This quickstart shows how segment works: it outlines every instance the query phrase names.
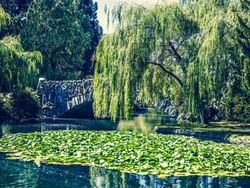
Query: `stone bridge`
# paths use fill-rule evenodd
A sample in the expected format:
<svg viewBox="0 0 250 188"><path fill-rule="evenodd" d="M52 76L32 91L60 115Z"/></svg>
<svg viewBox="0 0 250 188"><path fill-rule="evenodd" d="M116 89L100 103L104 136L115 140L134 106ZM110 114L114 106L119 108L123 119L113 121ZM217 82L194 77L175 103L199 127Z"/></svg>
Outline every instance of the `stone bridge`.
<svg viewBox="0 0 250 188"><path fill-rule="evenodd" d="M85 104L90 104L88 108L92 108L93 92L93 81L92 79L80 80L58 81L47 81L44 79L39 79L39 82L37 88L37 94L39 97L41 103L43 116L44 115L48 117L59 117L64 116L65 113L71 110L80 105Z"/></svg>

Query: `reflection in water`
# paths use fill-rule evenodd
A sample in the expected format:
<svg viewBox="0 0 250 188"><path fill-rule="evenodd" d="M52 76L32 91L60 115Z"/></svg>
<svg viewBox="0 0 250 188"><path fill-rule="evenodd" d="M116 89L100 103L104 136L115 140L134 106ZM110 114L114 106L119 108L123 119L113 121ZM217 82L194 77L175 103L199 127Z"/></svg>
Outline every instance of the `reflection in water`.
<svg viewBox="0 0 250 188"><path fill-rule="evenodd" d="M107 120L93 120L83 119L79 120L75 119L59 119L59 118L54 121L48 123L26 124L12 124L8 123L0 124L0 137L3 135L17 133L24 133L39 132L55 130L115 130L117 129L121 131L134 131L149 132L153 132L155 127L164 124L175 121L170 119L165 115L158 111L150 111L147 113L139 114L131 120L122 120L117 123Z"/></svg>
<svg viewBox="0 0 250 188"><path fill-rule="evenodd" d="M183 177L174 177L174 176L163 179L159 179L154 176L142 176L134 174L126 174L108 170L97 168L90 168L91 182L91 187L106 188L152 188L210 188L236 188L242 187L240 188L245 188L249 187L250 181L250 177L220 177L222 178L214 177L197 176Z"/></svg>
<svg viewBox="0 0 250 188"><path fill-rule="evenodd" d="M39 132L57 130L116 130L117 126L116 124L110 121L106 120L82 120L78 123L80 124L60 123L49 123L25 124L12 124L8 123L0 124L0 137L4 135L10 134L21 133L26 133Z"/></svg>
<svg viewBox="0 0 250 188"><path fill-rule="evenodd" d="M132 174L126 174L101 168L74 166L44 165L38 167L32 163L27 163L16 161L5 160L3 156L0 157L0 188L19 187L30 187L28 188L36 187L47 188L51 187L56 188L128 188L202 188L232 188L236 187L247 188L250 183L250 177L225 177L221 178L211 177L169 177L165 179L159 179L153 176L143 176Z"/></svg>
<svg viewBox="0 0 250 188"><path fill-rule="evenodd" d="M123 131L137 131L149 133L149 132L153 132L155 127L161 125L163 125L170 122L174 122L175 121L174 119L170 119L169 116L167 116L158 111L154 111L144 114L140 114L132 119L133 120L121 120L118 125L118 130Z"/></svg>
<svg viewBox="0 0 250 188"><path fill-rule="evenodd" d="M203 177L199 176L193 177L169 177L165 179L159 179L154 176L143 176L132 174L127 174L101 168L92 167L70 166L46 165L42 165L39 167L32 163L17 161L6 160L3 154L0 154L0 188L22 187L33 188L31 187L51 188L49 187L58 188L134 188L213 188L248 188L250 184L250 177L225 177L221 178L211 177ZM81 125L65 124L59 124L56 122L53 124L47 124L43 123L39 124L22 125L0 124L0 136L8 134L23 132L27 133L32 132L37 132L55 130L117 130L117 125L109 121L101 120L82 120ZM136 117L130 121L120 121L118 127L119 130L130 130L147 132L151 132L155 126L169 122L169 119L165 116L153 114L144 114Z"/></svg>

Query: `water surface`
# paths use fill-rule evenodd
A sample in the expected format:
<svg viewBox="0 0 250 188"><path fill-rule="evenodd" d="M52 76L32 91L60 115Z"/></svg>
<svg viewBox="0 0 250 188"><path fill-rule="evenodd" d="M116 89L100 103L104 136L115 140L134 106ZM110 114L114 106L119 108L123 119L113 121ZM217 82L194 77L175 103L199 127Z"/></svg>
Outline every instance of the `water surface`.
<svg viewBox="0 0 250 188"><path fill-rule="evenodd" d="M3 188L21 187L34 188L74 188L143 188L214 188L249 188L250 180L248 177L222 177L218 178L214 177L205 177L201 176L187 177L170 177L163 179L159 179L154 176L142 176L134 174L127 174L101 168L76 166L42 165L39 167L31 162L26 162L6 160L4 155L0 154L0 187Z"/></svg>
<svg viewBox="0 0 250 188"><path fill-rule="evenodd" d="M5 154L0 154L0 188L13 188L18 187L37 188L81 188L79 187L88 188L162 188L250 188L250 177L214 177L198 176L178 177L174 176L163 179L160 179L154 176L142 176L134 174L121 173L117 171L108 170L103 168L89 167L85 167L73 165L69 166L53 165L44 165L38 166L32 162L27 162L7 160ZM156 126L169 122L169 118L160 114L141 114L129 121L121 121L118 123L113 123L107 120L70 120L64 121L56 119L49 123L43 122L36 124L14 125L9 123L1 124L0 127L0 136L8 134L38 132L58 130L112 130L129 131L133 130L147 132L152 132Z"/></svg>

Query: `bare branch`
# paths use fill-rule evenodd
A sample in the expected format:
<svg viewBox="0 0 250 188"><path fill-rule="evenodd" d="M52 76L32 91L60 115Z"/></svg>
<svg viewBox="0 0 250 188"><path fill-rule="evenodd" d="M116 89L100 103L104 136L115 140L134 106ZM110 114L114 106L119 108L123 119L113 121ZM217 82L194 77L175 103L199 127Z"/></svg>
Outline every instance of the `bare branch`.
<svg viewBox="0 0 250 188"><path fill-rule="evenodd" d="M154 62L147 62L150 64L155 65L159 67L166 73L172 77L178 82L181 87L183 86L183 84L181 80L179 79L181 78L179 78L173 73L165 68L162 64Z"/></svg>
<svg viewBox="0 0 250 188"><path fill-rule="evenodd" d="M180 62L182 58L179 54L177 50L172 43L172 42L169 41L168 44L170 46L171 50L172 51L175 58L176 58L177 62Z"/></svg>

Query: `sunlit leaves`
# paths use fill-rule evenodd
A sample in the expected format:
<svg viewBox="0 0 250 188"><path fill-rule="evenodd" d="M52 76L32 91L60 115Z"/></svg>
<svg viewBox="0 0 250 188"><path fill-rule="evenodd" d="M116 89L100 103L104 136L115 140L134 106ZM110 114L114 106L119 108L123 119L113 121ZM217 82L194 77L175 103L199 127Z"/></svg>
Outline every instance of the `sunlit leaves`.
<svg viewBox="0 0 250 188"><path fill-rule="evenodd" d="M39 74L38 68L42 61L42 56L39 52L35 51L31 52L24 50L21 44L19 37L10 36L6 36L0 40L0 91L9 92L18 89L22 89L28 86L31 86L36 82L35 77ZM10 22L10 17L0 6L0 30Z"/></svg>
<svg viewBox="0 0 250 188"><path fill-rule="evenodd" d="M0 6L0 29L3 29L7 24L8 26L8 24L10 21L10 15L5 12L1 5Z"/></svg>
<svg viewBox="0 0 250 188"><path fill-rule="evenodd" d="M167 64L174 63L176 59L180 60L178 54L172 49L171 53L175 55L171 56L168 52L170 47L174 48L176 40L185 39L193 33L198 31L196 24L186 17L181 8L175 5L167 6L158 6L148 10L143 7L124 7L122 6L114 10L113 15L120 23L117 32L104 37L97 49L95 57L97 62L96 67L94 83L94 103L95 115L98 117L106 116L111 117L114 121L118 118L129 118L134 108L134 102L136 99L138 92L142 91L145 97L147 102L152 102L151 96L156 95L158 100L163 94L167 92L165 87L161 85L154 87L148 87L158 83L166 83L167 76L173 78L170 74L178 73L177 78L182 76L183 72L181 65L171 66ZM168 74L160 69L153 69L154 65L149 62L159 63L168 68ZM151 79L154 84L148 84L147 79ZM148 74L151 70L153 74ZM144 89L146 86L149 89Z"/></svg>
<svg viewBox="0 0 250 188"><path fill-rule="evenodd" d="M232 86L237 85L243 88L248 94L249 80L249 58L242 59L242 54L248 54L248 32L249 14L246 9L248 3L244 4L244 12L236 1L204 0L196 0L183 5L171 5L163 4L147 9L143 7L128 7L123 4L115 8L113 12L113 18L119 21L119 26L115 33L105 36L97 49L96 56L97 63L94 82L95 87L94 94L95 102L94 104L96 117L107 116L115 120L118 117L123 118L127 118L132 114L133 106L135 101L139 102L144 105L151 106L164 98L170 98L180 113L189 113L192 121L208 121L208 111L216 105L226 109L225 103L229 103L232 98L228 93L232 92ZM238 24L242 26L237 29L237 22L236 15L238 15ZM226 95L228 95L227 102L223 101ZM238 39L236 35L237 31L239 34ZM109 96L103 96L105 92ZM249 2L246 0L242 2Z"/></svg>

